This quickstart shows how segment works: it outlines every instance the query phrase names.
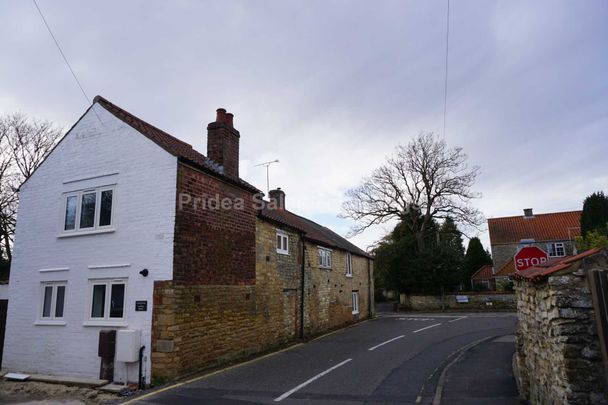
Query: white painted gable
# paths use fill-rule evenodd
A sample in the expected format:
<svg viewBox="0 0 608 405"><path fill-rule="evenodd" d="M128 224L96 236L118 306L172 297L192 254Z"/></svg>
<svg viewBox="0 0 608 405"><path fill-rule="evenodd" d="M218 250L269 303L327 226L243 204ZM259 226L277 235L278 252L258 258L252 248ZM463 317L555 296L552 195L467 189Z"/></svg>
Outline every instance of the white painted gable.
<svg viewBox="0 0 608 405"><path fill-rule="evenodd" d="M100 362L97 351L99 331L103 329L140 329L147 359L145 370L151 370L149 363L153 281L172 279L173 241L175 210L177 159L140 133L99 106L95 104L72 129L21 189L20 202L9 289L9 303L3 367L11 371L89 377L98 377ZM69 236L63 233L65 210L65 194L102 186L114 186L112 228L96 233ZM123 279L127 281L124 321L103 323L90 320L92 281L101 279ZM43 282L66 282L64 318L53 322L41 320ZM123 381L127 368L125 363L116 363L114 380ZM137 380L137 363L129 366L129 381ZM147 311L135 311L135 301L147 301ZM147 278L139 274L143 268L150 270Z"/></svg>

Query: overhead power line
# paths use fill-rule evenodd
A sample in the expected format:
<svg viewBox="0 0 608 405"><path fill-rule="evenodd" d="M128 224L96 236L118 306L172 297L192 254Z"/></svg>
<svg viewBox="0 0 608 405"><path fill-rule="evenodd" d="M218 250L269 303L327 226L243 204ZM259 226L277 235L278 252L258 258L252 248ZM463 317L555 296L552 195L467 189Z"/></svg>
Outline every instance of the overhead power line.
<svg viewBox="0 0 608 405"><path fill-rule="evenodd" d="M47 29L64 61L81 91L89 106L91 102L84 89L71 66L60 45L52 31L36 1L37 0L32 0L40 15Z"/></svg>
<svg viewBox="0 0 608 405"><path fill-rule="evenodd" d="M445 67L444 90L444 103L443 126L443 136L445 139L446 131L446 126L447 106L448 84L448 69L449 65L448 63L449 57L448 59L449 53L449 40L450 6L450 0L447 0L447 7L446 30L446 39L445 62Z"/></svg>

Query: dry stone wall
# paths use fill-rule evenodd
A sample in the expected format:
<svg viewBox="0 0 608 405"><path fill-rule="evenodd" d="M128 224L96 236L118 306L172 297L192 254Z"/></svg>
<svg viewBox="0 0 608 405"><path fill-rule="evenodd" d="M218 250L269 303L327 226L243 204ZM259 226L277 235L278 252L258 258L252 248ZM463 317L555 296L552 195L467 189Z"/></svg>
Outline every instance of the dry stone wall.
<svg viewBox="0 0 608 405"><path fill-rule="evenodd" d="M518 281L516 285L518 304L517 361L520 377L520 385L523 395L533 404L553 405L560 404L607 404L606 393L606 378L597 336L592 300L585 276L570 274L550 277L542 283L534 283L527 281Z"/></svg>

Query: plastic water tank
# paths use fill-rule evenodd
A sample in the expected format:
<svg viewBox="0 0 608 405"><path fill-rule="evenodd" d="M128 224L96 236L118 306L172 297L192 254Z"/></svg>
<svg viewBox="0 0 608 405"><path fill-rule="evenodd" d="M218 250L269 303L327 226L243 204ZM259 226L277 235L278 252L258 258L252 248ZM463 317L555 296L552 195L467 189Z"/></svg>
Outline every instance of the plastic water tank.
<svg viewBox="0 0 608 405"><path fill-rule="evenodd" d="M141 330L118 330L116 336L116 361L130 363L139 361L139 352L141 345Z"/></svg>

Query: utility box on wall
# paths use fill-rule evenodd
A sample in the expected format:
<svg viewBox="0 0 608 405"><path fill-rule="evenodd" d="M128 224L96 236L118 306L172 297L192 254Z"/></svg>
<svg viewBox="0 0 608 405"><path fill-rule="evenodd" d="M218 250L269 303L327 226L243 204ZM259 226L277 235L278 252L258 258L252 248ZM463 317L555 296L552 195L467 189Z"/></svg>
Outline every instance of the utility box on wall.
<svg viewBox="0 0 608 405"><path fill-rule="evenodd" d="M141 330L118 330L116 338L116 361L128 363L137 362L139 359L139 352L141 345Z"/></svg>

